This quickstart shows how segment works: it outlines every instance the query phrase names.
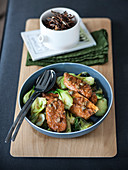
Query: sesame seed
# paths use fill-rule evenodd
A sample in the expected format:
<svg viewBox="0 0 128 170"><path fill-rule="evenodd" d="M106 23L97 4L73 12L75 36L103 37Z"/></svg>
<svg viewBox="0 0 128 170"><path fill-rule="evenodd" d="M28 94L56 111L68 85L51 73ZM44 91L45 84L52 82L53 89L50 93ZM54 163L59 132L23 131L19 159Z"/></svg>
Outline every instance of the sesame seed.
<svg viewBox="0 0 128 170"><path fill-rule="evenodd" d="M79 84L82 86L84 86L84 84L82 83Z"/></svg>

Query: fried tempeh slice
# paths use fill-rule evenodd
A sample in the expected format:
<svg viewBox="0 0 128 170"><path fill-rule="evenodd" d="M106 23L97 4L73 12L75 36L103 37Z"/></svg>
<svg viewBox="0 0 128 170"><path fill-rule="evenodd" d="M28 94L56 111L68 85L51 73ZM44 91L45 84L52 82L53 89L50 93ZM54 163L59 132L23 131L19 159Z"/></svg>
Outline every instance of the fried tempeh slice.
<svg viewBox="0 0 128 170"><path fill-rule="evenodd" d="M54 131L61 132L65 130L67 125L66 118L66 113L65 111L63 102L60 99L56 98L52 98L48 100L46 108L46 118L48 126Z"/></svg>
<svg viewBox="0 0 128 170"><path fill-rule="evenodd" d="M96 106L85 97L80 94L77 92L69 91L69 92L73 98L73 104L70 109L70 111L76 115L76 116L84 118L86 120L94 114L99 110L97 106Z"/></svg>
<svg viewBox="0 0 128 170"><path fill-rule="evenodd" d="M64 82L65 86L69 89L80 93L89 99L92 95L92 90L90 85L85 82L81 80L76 77L73 76L68 73L64 73Z"/></svg>
<svg viewBox="0 0 128 170"><path fill-rule="evenodd" d="M50 93L42 93L42 97L47 98L45 99L50 100L52 98L58 98L60 96L58 94Z"/></svg>
<svg viewBox="0 0 128 170"><path fill-rule="evenodd" d="M94 104L96 104L98 99L97 98L96 94L97 93L93 92L91 98L89 100Z"/></svg>

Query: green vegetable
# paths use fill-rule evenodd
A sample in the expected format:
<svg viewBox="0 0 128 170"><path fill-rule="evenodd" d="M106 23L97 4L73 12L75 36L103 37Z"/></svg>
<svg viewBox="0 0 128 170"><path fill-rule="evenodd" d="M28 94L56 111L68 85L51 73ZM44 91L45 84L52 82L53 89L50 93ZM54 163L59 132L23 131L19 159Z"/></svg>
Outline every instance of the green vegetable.
<svg viewBox="0 0 128 170"><path fill-rule="evenodd" d="M71 75L75 77L77 76L73 73L68 73Z"/></svg>
<svg viewBox="0 0 128 170"><path fill-rule="evenodd" d="M49 128L46 130L51 131L53 131Z"/></svg>
<svg viewBox="0 0 128 170"><path fill-rule="evenodd" d="M43 122L44 124L45 119L45 115L41 113L40 113L36 122L37 127L38 126L42 126Z"/></svg>
<svg viewBox="0 0 128 170"><path fill-rule="evenodd" d="M59 88L64 89L66 89L67 88L64 83L64 76L61 76L57 78L56 82Z"/></svg>
<svg viewBox="0 0 128 170"><path fill-rule="evenodd" d="M67 123L66 132L71 132L72 130L71 129L71 125L69 119L67 117Z"/></svg>
<svg viewBox="0 0 128 170"><path fill-rule="evenodd" d="M81 80L86 82L87 84L92 85L94 84L94 80L96 80L94 78L90 76L91 77L83 77L77 76L77 78L81 79Z"/></svg>
<svg viewBox="0 0 128 170"><path fill-rule="evenodd" d="M95 114L97 116L103 116L106 112L108 107L107 104L107 99L103 98L99 100L98 101L96 105L99 109Z"/></svg>
<svg viewBox="0 0 128 170"><path fill-rule="evenodd" d="M76 76L78 76L78 77L82 75L85 77L89 77L90 75L86 72L82 72Z"/></svg>
<svg viewBox="0 0 128 170"><path fill-rule="evenodd" d="M72 131L71 128L71 124L72 126L75 122L75 118L72 114L72 112L71 114L68 110L66 116L67 121L67 125L66 132L71 132Z"/></svg>
<svg viewBox="0 0 128 170"><path fill-rule="evenodd" d="M96 82L94 82L94 83L91 87L93 92L96 92L97 90Z"/></svg>
<svg viewBox="0 0 128 170"><path fill-rule="evenodd" d="M38 113L34 113L36 114L31 115L29 118L31 122L35 124L38 118Z"/></svg>
<svg viewBox="0 0 128 170"><path fill-rule="evenodd" d="M80 119L81 118L77 117L76 116L74 126L73 130L75 131L79 131L80 129Z"/></svg>
<svg viewBox="0 0 128 170"><path fill-rule="evenodd" d="M81 130L86 129L94 124L92 122L88 122L84 119L79 117L76 117L75 120L74 126L75 125L73 129L74 131L78 131Z"/></svg>
<svg viewBox="0 0 128 170"><path fill-rule="evenodd" d="M48 93L58 94L58 91L54 90L56 91L49 91Z"/></svg>
<svg viewBox="0 0 128 170"><path fill-rule="evenodd" d="M69 73L69 74L82 80L83 81L84 81L90 85L93 85L94 83L94 78L90 76L89 75L87 72L83 72L81 73L77 75L76 75L73 73ZM86 77L82 77L81 75L85 75ZM87 76L88 76L89 77L87 77Z"/></svg>
<svg viewBox="0 0 128 170"><path fill-rule="evenodd" d="M34 92L34 85L33 88L28 92L24 95L23 100L24 105L31 96Z"/></svg>
<svg viewBox="0 0 128 170"><path fill-rule="evenodd" d="M34 113L38 113L37 114L41 112L46 106L46 102L47 102L45 98L41 97L37 97L33 103L32 102L31 109L31 115L33 115Z"/></svg>
<svg viewBox="0 0 128 170"><path fill-rule="evenodd" d="M103 94L103 91L100 87L96 92L95 90L96 94Z"/></svg>
<svg viewBox="0 0 128 170"><path fill-rule="evenodd" d="M102 99L103 98L103 94L96 94L97 98L98 99Z"/></svg>
<svg viewBox="0 0 128 170"><path fill-rule="evenodd" d="M46 120L45 120L42 126L43 129L48 130L49 128Z"/></svg>
<svg viewBox="0 0 128 170"><path fill-rule="evenodd" d="M93 125L93 124L94 123L90 122L85 121L87 120L81 119L80 120L81 123L80 130L88 129L87 128Z"/></svg>
<svg viewBox="0 0 128 170"><path fill-rule="evenodd" d="M63 90L61 89L57 89L59 95L59 99L63 101L65 108L66 109L70 110L70 108L73 104L73 99L68 92L68 91Z"/></svg>
<svg viewBox="0 0 128 170"><path fill-rule="evenodd" d="M67 118L69 121L72 126L75 122L75 118L72 113L67 111Z"/></svg>

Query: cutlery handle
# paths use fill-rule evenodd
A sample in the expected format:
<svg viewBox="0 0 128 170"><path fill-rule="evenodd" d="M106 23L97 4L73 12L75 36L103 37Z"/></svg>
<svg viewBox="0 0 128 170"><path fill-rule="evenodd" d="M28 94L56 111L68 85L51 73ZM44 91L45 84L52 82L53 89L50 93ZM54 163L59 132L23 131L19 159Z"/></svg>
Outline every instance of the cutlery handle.
<svg viewBox="0 0 128 170"><path fill-rule="evenodd" d="M34 101L40 94L39 92L30 102L26 109L22 115L19 121L15 131L11 139L13 141L14 141L16 137L21 125L23 121L31 106Z"/></svg>
<svg viewBox="0 0 128 170"><path fill-rule="evenodd" d="M6 137L5 142L6 143L8 143L16 126L21 116L29 105L29 104L35 100L35 96L36 97L41 93L37 93L36 90L31 97L30 97L21 110L18 115L16 119L12 125Z"/></svg>

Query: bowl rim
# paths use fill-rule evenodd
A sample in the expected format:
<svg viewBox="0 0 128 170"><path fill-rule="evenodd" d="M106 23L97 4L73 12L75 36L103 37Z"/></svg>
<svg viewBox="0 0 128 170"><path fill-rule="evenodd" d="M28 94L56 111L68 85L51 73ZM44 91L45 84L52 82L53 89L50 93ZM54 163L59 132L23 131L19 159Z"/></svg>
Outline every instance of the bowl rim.
<svg viewBox="0 0 128 170"><path fill-rule="evenodd" d="M52 66L64 65L68 64L69 65L78 65L83 67L83 66L87 68L88 70L88 68L100 75L107 83L109 87L111 96L110 104L107 110L107 111L102 118L95 123L91 126L86 129L80 130L81 131L69 132L55 132L46 130L38 126L33 123L26 117L25 118L27 122L37 129L40 129L38 130L43 131L47 133L56 135L60 136L61 135L65 136L72 135L79 133L85 132L96 127L97 127L98 123L100 125L101 122L105 119L109 112L112 106L113 100L113 95L112 88L110 84L106 78L98 71L93 68L89 67L89 66L77 63L72 63L69 62L65 63L61 63L53 64L46 66L42 68L41 68L33 73L25 80L20 89L18 96L18 104L21 111L20 100L20 95L24 85L28 80L29 79L35 74L38 72L40 72L40 70L44 70Z"/></svg>

